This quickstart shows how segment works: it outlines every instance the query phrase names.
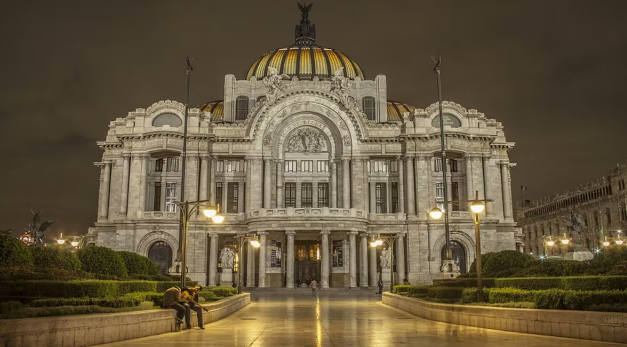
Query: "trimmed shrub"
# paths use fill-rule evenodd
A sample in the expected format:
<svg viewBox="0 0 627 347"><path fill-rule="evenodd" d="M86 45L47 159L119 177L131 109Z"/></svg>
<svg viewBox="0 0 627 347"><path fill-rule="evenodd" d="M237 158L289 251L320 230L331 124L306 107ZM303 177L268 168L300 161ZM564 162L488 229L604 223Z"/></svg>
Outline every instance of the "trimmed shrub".
<svg viewBox="0 0 627 347"><path fill-rule="evenodd" d="M81 268L85 271L97 274L110 275L120 277L127 277L127 270L124 261L119 253L111 249L104 247L87 247L76 252L81 263Z"/></svg>
<svg viewBox="0 0 627 347"><path fill-rule="evenodd" d="M450 287L457 287L468 288L477 287L477 278L455 278L453 279L437 279L433 280L433 286ZM483 278L483 284L484 288L490 288L495 286L495 279L491 278Z"/></svg>
<svg viewBox="0 0 627 347"><path fill-rule="evenodd" d="M500 278L495 280L496 287L501 288L515 288L529 290L562 289L567 290L623 290L627 289L627 276L578 276L574 277L546 277L506 278Z"/></svg>
<svg viewBox="0 0 627 347"><path fill-rule="evenodd" d="M393 293L396 294L407 293L408 291L412 286L413 285L397 285L393 286Z"/></svg>
<svg viewBox="0 0 627 347"><path fill-rule="evenodd" d="M151 303L142 303L138 306L134 307L117 308L94 306L96 305L88 306L69 306L47 307L26 307L8 312L0 315L0 319L16 319L20 318L43 317L54 316L99 313L110 313L151 309L152 307Z"/></svg>
<svg viewBox="0 0 627 347"><path fill-rule="evenodd" d="M81 265L76 253L61 249L58 247L31 247L30 250L34 263L36 269L58 269L70 271L80 271Z"/></svg>
<svg viewBox="0 0 627 347"><path fill-rule="evenodd" d="M421 298L419 297L424 297L428 296L429 291L430 285L413 285L407 292L409 296L414 297Z"/></svg>
<svg viewBox="0 0 627 347"><path fill-rule="evenodd" d="M203 291L207 290L212 292L218 297L226 297L234 295L238 294L237 293L237 288L225 286L217 286L215 287L209 287L203 288Z"/></svg>
<svg viewBox="0 0 627 347"><path fill-rule="evenodd" d="M613 271L617 265L627 261L627 247L606 247L600 253L595 253L593 259L588 262L590 266L588 273L592 275L601 274L606 274Z"/></svg>
<svg viewBox="0 0 627 347"><path fill-rule="evenodd" d="M494 288L490 291L489 300L490 303L499 303L522 302L535 302L535 291L531 291L523 290L512 288Z"/></svg>
<svg viewBox="0 0 627 347"><path fill-rule="evenodd" d="M138 298L130 298L124 297L122 298L51 298L34 300L28 305L31 307L46 307L69 306L90 306L95 305L95 306L116 308L131 307L139 306L142 301L146 301Z"/></svg>
<svg viewBox="0 0 627 347"><path fill-rule="evenodd" d="M128 275L136 275L155 276L159 275L159 270L155 263L150 259L144 256L140 255L136 253L125 251L119 251L118 253L122 258L126 267Z"/></svg>
<svg viewBox="0 0 627 347"><path fill-rule="evenodd" d="M168 289L172 287L180 287L181 285L180 281L164 281L162 282L156 282L156 292L164 292ZM195 286L199 283L197 281L193 281L190 280L186 281L186 286L191 287Z"/></svg>
<svg viewBox="0 0 627 347"><path fill-rule="evenodd" d="M465 288L455 287L437 287L431 286L427 289L429 298L446 299L460 299Z"/></svg>
<svg viewBox="0 0 627 347"><path fill-rule="evenodd" d="M215 301L219 299L217 295L212 291L208 290L203 290L198 293L199 299L201 302L204 301Z"/></svg>
<svg viewBox="0 0 627 347"><path fill-rule="evenodd" d="M525 278L499 278L495 279L495 288L514 288L526 290L539 290L555 288L561 288L562 284L561 278L557 277L542 277L538 278L530 277Z"/></svg>
<svg viewBox="0 0 627 347"><path fill-rule="evenodd" d="M81 281L9 281L0 283L0 296L13 296L63 298L75 298L88 297L92 298L105 297L117 297L132 292L157 292L157 284L166 282L142 281L112 281L90 280L85 280Z"/></svg>
<svg viewBox="0 0 627 347"><path fill-rule="evenodd" d="M483 276L486 277L507 277L524 269L528 264L533 262L534 258L528 254L510 250L509 250L499 252L482 254ZM474 261L470 269L470 273L476 273L476 266Z"/></svg>
<svg viewBox="0 0 627 347"><path fill-rule="evenodd" d="M6 301L8 302L4 302L0 303L0 314L9 313L7 312L18 310L23 308L24 306L23 304L17 301Z"/></svg>
<svg viewBox="0 0 627 347"><path fill-rule="evenodd" d="M517 277L538 277L561 276L577 276L586 274L589 271L590 267L589 263L573 260L553 260L549 261L534 261L531 263L524 269L514 274Z"/></svg>
<svg viewBox="0 0 627 347"><path fill-rule="evenodd" d="M124 298L134 299L139 301L142 302L148 301L153 303L153 306L157 306L161 307L164 295L164 293L150 292L136 292L134 293L128 293L124 295Z"/></svg>
<svg viewBox="0 0 627 347"><path fill-rule="evenodd" d="M8 234L0 233L0 270L4 270L12 268L31 269L33 265L33 259L28 247L17 239Z"/></svg>
<svg viewBox="0 0 627 347"><path fill-rule="evenodd" d="M461 302L462 303L464 304L477 303L477 288L465 288L462 293ZM490 294L492 290L493 289L484 288L483 290L485 303L486 302L490 302Z"/></svg>

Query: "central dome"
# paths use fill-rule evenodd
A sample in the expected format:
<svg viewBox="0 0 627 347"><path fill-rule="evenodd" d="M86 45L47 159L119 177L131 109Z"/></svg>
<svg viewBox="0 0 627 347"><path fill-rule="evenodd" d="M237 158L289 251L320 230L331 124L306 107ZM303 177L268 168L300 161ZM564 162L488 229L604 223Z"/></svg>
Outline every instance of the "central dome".
<svg viewBox="0 0 627 347"><path fill-rule="evenodd" d="M301 79L312 79L316 76L322 79L331 78L338 69L343 68L343 76L353 79L359 77L363 80L365 78L361 69L357 63L346 55L336 50L316 45L315 40L315 25L310 23L307 16L313 4L298 5L302 13L302 18L295 31L296 40L293 45L273 50L263 55L252 64L247 73L246 79L250 80L253 76L258 79L262 79L270 74L269 67L276 69L279 74L285 74L291 77L295 76Z"/></svg>

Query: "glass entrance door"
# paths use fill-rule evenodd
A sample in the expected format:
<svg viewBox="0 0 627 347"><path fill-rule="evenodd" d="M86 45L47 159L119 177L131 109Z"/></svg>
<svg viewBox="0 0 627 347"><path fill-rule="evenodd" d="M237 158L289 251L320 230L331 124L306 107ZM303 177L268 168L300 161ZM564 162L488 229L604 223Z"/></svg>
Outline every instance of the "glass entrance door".
<svg viewBox="0 0 627 347"><path fill-rule="evenodd" d="M305 283L309 285L314 278L319 284L320 282L321 252L321 246L318 240L295 240L295 256L294 277L296 285L299 286Z"/></svg>

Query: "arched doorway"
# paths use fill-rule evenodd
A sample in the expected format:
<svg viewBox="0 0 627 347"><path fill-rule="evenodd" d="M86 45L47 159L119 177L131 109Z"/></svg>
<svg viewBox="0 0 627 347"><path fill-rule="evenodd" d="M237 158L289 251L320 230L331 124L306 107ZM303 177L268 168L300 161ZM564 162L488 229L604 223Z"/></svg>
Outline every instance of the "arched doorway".
<svg viewBox="0 0 627 347"><path fill-rule="evenodd" d="M460 274L464 274L467 273L467 261L466 252L463 246L459 242L455 241L449 241L449 246L451 250L452 258L455 263L459 268ZM445 258L446 246L442 246L441 256L442 262Z"/></svg>
<svg viewBox="0 0 627 347"><path fill-rule="evenodd" d="M155 262L161 274L168 274L169 269L172 265L172 250L168 243L163 241L158 241L153 244L150 248L148 252L148 257Z"/></svg>

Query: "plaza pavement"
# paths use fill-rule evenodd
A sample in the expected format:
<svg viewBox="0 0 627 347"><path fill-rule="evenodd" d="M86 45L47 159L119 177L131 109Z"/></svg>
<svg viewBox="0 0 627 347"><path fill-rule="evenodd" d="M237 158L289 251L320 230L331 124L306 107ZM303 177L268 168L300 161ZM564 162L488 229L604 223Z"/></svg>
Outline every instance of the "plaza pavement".
<svg viewBox="0 0 627 347"><path fill-rule="evenodd" d="M440 346L489 347L521 346L528 347L542 346L561 347L625 346L620 344L516 333L454 325L427 320L384 305L375 297L350 298L316 297L278 297L262 298L253 301L250 305L222 320L207 325L205 330L195 329L103 345L104 346L143 346L150 347L183 346L187 347L202 346L402 346L413 346L436 347Z"/></svg>

